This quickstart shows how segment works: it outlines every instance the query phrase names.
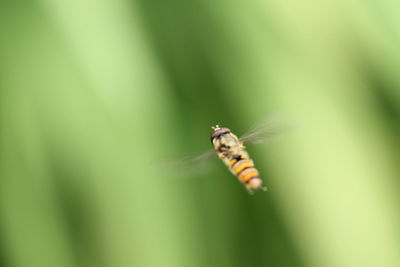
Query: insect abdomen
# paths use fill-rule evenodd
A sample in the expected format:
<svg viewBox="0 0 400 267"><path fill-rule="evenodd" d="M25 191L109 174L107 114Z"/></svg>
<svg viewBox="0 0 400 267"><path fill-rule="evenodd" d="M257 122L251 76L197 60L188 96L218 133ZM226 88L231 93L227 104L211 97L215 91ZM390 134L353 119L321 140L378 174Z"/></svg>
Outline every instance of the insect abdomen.
<svg viewBox="0 0 400 267"><path fill-rule="evenodd" d="M257 169L254 166L254 162L250 159L240 159L240 160L233 164L231 167L232 172L239 178L239 180L243 182L246 186L247 187L251 189L255 189L259 187L261 185L261 181L259 177L259 173Z"/></svg>

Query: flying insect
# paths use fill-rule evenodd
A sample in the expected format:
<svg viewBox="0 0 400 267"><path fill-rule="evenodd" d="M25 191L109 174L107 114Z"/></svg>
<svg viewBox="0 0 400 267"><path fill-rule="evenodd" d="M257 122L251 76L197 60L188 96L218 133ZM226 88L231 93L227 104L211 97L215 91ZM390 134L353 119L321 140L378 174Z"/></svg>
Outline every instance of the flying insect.
<svg viewBox="0 0 400 267"><path fill-rule="evenodd" d="M259 172L254 165L254 161L250 157L244 145L244 141L254 140L259 137L256 133L252 133L239 139L229 128L224 128L218 125L211 127L213 131L211 135L211 142L214 146L215 152L228 168L232 174L236 176L244 185L249 193L253 193L253 190L261 189L267 191L266 187L262 185L262 181L260 177Z"/></svg>

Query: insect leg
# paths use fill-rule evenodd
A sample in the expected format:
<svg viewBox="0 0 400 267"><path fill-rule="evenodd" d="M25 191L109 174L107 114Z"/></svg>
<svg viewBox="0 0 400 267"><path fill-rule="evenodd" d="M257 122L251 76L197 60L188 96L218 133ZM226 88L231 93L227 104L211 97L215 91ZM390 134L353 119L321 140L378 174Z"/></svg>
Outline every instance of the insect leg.
<svg viewBox="0 0 400 267"><path fill-rule="evenodd" d="M254 195L254 193L250 188L246 187L246 189L250 195Z"/></svg>
<svg viewBox="0 0 400 267"><path fill-rule="evenodd" d="M267 191L269 189L265 186L261 186L261 188L263 191Z"/></svg>

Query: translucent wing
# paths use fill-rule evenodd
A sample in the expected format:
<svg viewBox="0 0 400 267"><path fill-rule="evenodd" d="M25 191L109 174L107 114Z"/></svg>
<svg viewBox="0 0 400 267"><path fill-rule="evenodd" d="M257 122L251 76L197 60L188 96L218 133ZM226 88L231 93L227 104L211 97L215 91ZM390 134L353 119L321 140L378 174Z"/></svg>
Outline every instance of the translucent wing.
<svg viewBox="0 0 400 267"><path fill-rule="evenodd" d="M214 149L212 149L201 154L195 155L190 155L185 157L181 160L181 164L185 166L192 167L200 167L200 166L205 164L208 159L209 159L216 154Z"/></svg>
<svg viewBox="0 0 400 267"><path fill-rule="evenodd" d="M269 139L277 136L287 129L287 126L283 125L283 123L274 117L273 117L252 127L250 130L241 137L240 136L240 141L244 143L246 142L250 142L255 144L259 144L264 142Z"/></svg>
<svg viewBox="0 0 400 267"><path fill-rule="evenodd" d="M211 166L208 161L212 156L217 155L213 149L200 154L193 154L184 156L172 159L164 160L160 159L157 170L164 176L181 177L188 177L200 174L208 170Z"/></svg>

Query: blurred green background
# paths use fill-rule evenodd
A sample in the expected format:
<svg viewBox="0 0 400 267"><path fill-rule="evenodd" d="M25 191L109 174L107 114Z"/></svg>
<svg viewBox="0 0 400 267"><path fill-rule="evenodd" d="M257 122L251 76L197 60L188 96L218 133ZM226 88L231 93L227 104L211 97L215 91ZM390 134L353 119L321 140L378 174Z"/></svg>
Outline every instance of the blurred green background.
<svg viewBox="0 0 400 267"><path fill-rule="evenodd" d="M85 1L5 1L0 6L0 267L190 267L215 266L394 267L400 266L400 215L399 210L400 140L400 53L400 3L396 1L278 1L143 0ZM289 134L266 146L247 145L269 190L251 196L214 156L210 162L215 168L206 173L187 175L177 167L175 176L167 175L156 167L162 160L170 160L182 154L210 150L210 126L218 123L231 129L239 135L275 111L283 113L293 126Z"/></svg>

